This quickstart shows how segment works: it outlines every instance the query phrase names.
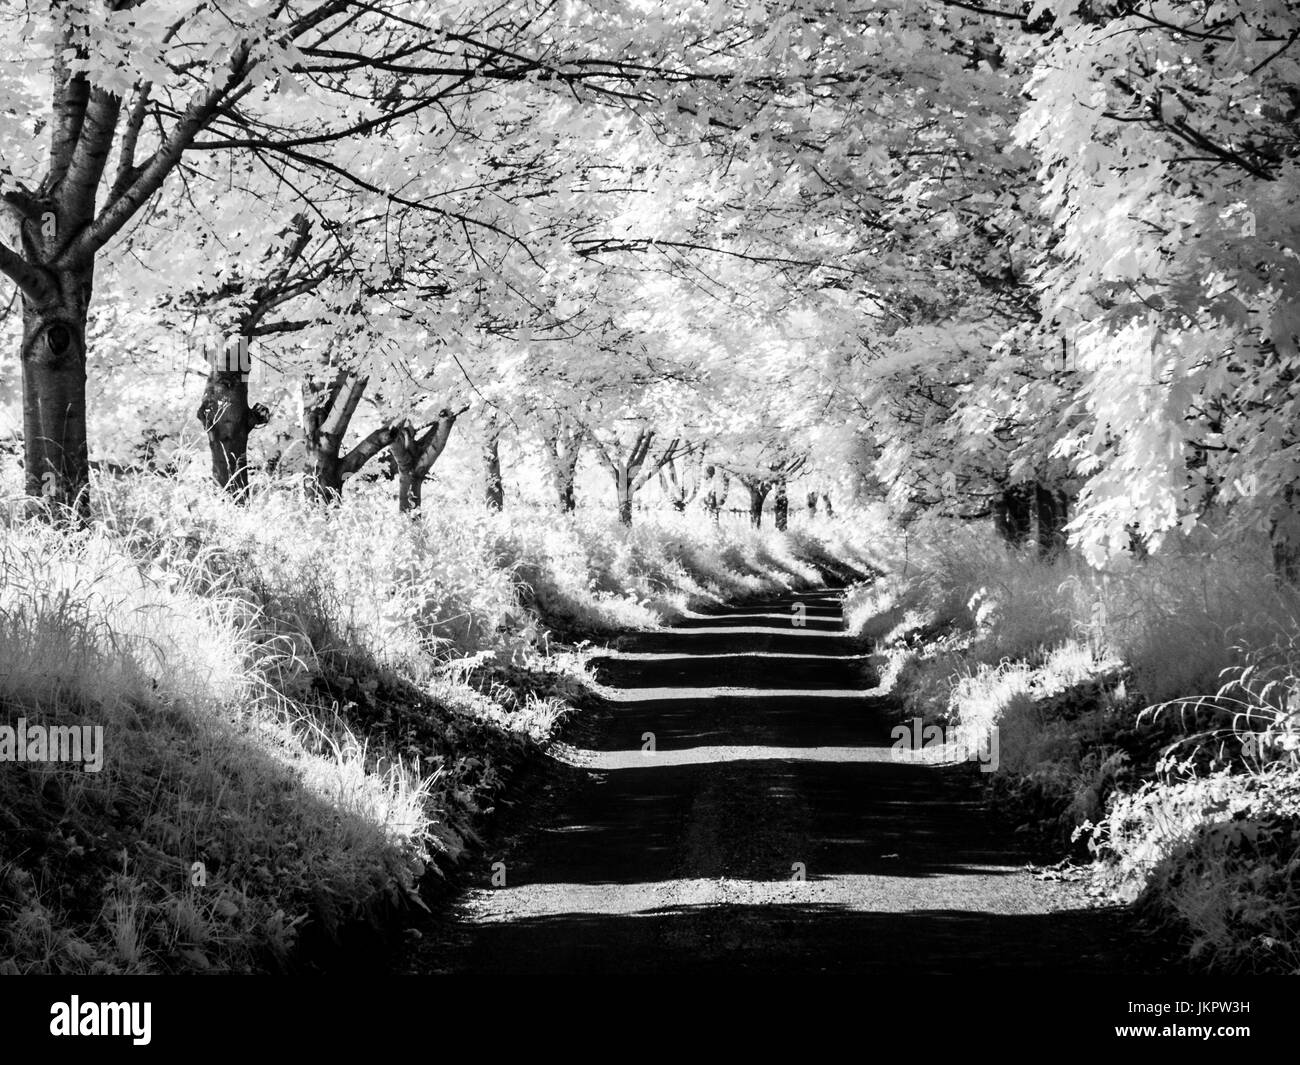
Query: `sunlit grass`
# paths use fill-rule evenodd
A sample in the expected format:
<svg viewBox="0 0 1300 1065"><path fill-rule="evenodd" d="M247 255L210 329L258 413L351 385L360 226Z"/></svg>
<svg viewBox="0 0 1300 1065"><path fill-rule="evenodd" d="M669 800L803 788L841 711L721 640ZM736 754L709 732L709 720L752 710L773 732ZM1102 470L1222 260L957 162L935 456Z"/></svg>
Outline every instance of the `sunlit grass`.
<svg viewBox="0 0 1300 1065"><path fill-rule="evenodd" d="M626 528L602 514L497 513L475 506L432 505L416 516L398 516L387 494L356 492L338 506L311 505L292 485L261 485L245 507L232 504L195 468L175 478L141 475L97 481L90 528L68 533L34 520L0 523L0 719L104 728L103 772L34 763L7 765L0 779L5 848L0 854L0 955L8 972L254 971L292 964L307 930L332 938L349 922L368 920L411 902L423 873L462 854L477 810L501 784L508 747L549 740L582 676L582 659L556 643L658 624L696 606L814 584L851 539L835 522L796 537L668 515Z"/></svg>
<svg viewBox="0 0 1300 1065"><path fill-rule="evenodd" d="M1275 580L1263 540L1219 540L1208 530L1155 556L1096 572L1071 555L1052 562L1002 544L988 527L930 521L878 541L883 578L851 590L845 610L851 631L875 642L883 683L906 713L955 727L967 749L980 749L996 731L1000 759L989 793L1038 840L1091 845L1100 882L1120 899L1141 898L1151 914L1183 936L1193 958L1216 970L1295 970L1300 963L1300 900L1293 875L1300 858L1300 784L1300 595Z"/></svg>

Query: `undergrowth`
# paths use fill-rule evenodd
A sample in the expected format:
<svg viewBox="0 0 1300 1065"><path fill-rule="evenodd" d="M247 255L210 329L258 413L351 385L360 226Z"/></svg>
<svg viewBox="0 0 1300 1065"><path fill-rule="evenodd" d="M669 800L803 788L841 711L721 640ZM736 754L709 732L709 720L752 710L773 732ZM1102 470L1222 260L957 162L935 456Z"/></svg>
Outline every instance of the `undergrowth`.
<svg viewBox="0 0 1300 1065"><path fill-rule="evenodd" d="M140 474L96 483L91 523L81 531L59 531L38 520L9 517L0 526L0 725L102 728L102 766L95 773L67 763L8 761L0 774L0 953L6 972L124 973L261 971L312 966L359 929L391 926L394 913L421 904L420 885L445 873L465 852L515 766L547 739L585 690L582 642L628 628L652 627L693 606L820 583L829 572L863 573L851 525L830 522L790 535L663 517L626 528L606 516L496 513L472 506L433 505L413 518L393 514L392 499L357 493L336 506L313 505L288 486L265 486L238 507L201 479Z"/></svg>
<svg viewBox="0 0 1300 1065"><path fill-rule="evenodd" d="M1274 579L1265 542L1221 542L1208 532L1155 556L1096 572L1068 554L1052 561L1002 543L988 526L929 520L879 543L880 579L852 589L845 613L853 630L873 644L883 687L892 691L903 714L948 727L956 757L996 739L996 769L985 777L992 809L1023 837L1028 853L1038 860L1087 862L1091 890L1104 897L1136 902L1149 920L1179 939L1193 963L1220 972L1300 970L1300 848L1297 844L1297 751L1300 746L1300 596Z"/></svg>

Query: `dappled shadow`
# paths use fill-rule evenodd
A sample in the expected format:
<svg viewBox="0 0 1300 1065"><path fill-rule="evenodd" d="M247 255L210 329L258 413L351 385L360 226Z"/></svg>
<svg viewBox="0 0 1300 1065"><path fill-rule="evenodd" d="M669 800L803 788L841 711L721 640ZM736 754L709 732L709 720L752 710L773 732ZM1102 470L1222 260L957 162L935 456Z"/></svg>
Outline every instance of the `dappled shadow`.
<svg viewBox="0 0 1300 1065"><path fill-rule="evenodd" d="M865 650L861 642L844 635L839 598L819 593L802 593L777 600L763 599L739 607L708 607L675 621L672 629L626 634L613 643L620 653L707 656L746 654L800 656L820 658L861 656ZM631 670L624 670L607 684L637 684ZM805 676L814 676L819 668L815 661L802 667ZM796 604L802 609L797 613L792 609ZM787 663L787 673L795 667ZM742 671L731 669L733 676ZM656 673L657 666L647 672Z"/></svg>
<svg viewBox="0 0 1300 1065"><path fill-rule="evenodd" d="M590 663L598 680L607 686L628 689L655 687L688 689L718 687L800 690L839 689L860 691L875 684L878 677L865 656L823 656L758 651L709 654L642 653L637 657L594 657ZM691 691L682 691L683 698L691 698Z"/></svg>
<svg viewBox="0 0 1300 1065"><path fill-rule="evenodd" d="M839 593L819 590L786 593L778 596L759 596L747 599L742 603L725 603L706 605L692 611L691 615L706 615L717 618L735 618L750 614L774 613L788 620L798 612L805 615L833 619L838 623L841 615L841 597Z"/></svg>
<svg viewBox="0 0 1300 1065"><path fill-rule="evenodd" d="M617 654L595 656L590 663L599 682L614 690L605 709L593 718L586 733L590 748L605 751L642 748L645 734L651 732L660 751L695 746L740 745L807 747L842 746L888 746L893 707L864 693L879 681L868 655L854 652L843 637L818 630L793 629L778 636L759 628L749 631L755 617L782 616L778 604L770 604L770 614L720 613L707 622L721 631L677 628L677 646L668 651L662 633L638 634L621 642ZM840 627L838 600L817 608L834 613L818 620L832 630Z"/></svg>
<svg viewBox="0 0 1300 1065"><path fill-rule="evenodd" d="M834 633L842 631L842 623L838 617L819 616L811 611L803 614L793 614L788 610L783 613L754 610L743 613L732 613L724 616L708 615L680 617L674 621L674 626L681 629L715 629L721 627L740 627L783 630L790 629L802 629L810 631Z"/></svg>
<svg viewBox="0 0 1300 1065"><path fill-rule="evenodd" d="M843 635L839 599L822 591L700 612L669 631L630 634L592 664L609 697L566 728L564 751L538 765L534 790L501 818L495 844L461 871L469 888L459 912L436 922L413 967L418 971L517 972L982 972L991 969L1067 972L1137 971L1118 953L1132 926L1127 913L1083 910L1025 875L1023 850L985 815L976 765L936 766L894 756L890 731L900 712L892 701L870 692L878 680L861 643Z"/></svg>
<svg viewBox="0 0 1300 1065"><path fill-rule="evenodd" d="M803 863L809 879L858 874L904 878L919 878L979 872L999 876L1022 859L1018 851L986 821L970 773L960 766L948 770L886 762L856 763L767 759L656 766L654 756L645 756L646 766L601 772L556 763L554 786L566 799L546 823L529 832L529 844L511 858L511 883L636 883L709 877L766 880L789 878L793 862ZM723 832L692 840L691 822L722 826Z"/></svg>
<svg viewBox="0 0 1300 1065"><path fill-rule="evenodd" d="M888 747L893 708L881 700L868 699L850 691L831 694L815 692L779 697L769 695L694 697L657 689L641 690L651 698L618 704L601 713L600 727L591 729L585 747L599 751L641 750L647 733L652 733L657 750L677 750L690 747L743 745L806 748L830 746L859 747Z"/></svg>
<svg viewBox="0 0 1300 1065"><path fill-rule="evenodd" d="M806 629L728 626L719 623L716 627L689 629L674 629L633 634L619 638L614 644L618 650L633 653L691 654L714 655L756 652L793 655L811 655L821 658L856 656L863 654L863 646L847 636Z"/></svg>
<svg viewBox="0 0 1300 1065"><path fill-rule="evenodd" d="M84 773L77 763L6 764L0 777L0 868L28 869L57 890L58 916L51 935L100 944L105 927L126 950L117 955L109 945L14 959L30 971L83 972L102 961L109 971L163 973L270 971L309 972L359 956L377 957L386 946L386 931L406 908L400 901L399 881L417 874L408 850L382 821L391 812L376 788L369 807L362 798L354 768L336 768L337 755L322 741L324 763L309 764L275 725L252 714L195 709L183 703L121 703L108 708L72 702L38 708L0 698L0 723L13 728L20 717L34 724L103 727L103 771ZM28 899L10 894L20 878L0 879L0 913L15 913ZM113 907L119 892L131 899L134 925L114 924ZM301 921L294 936L285 935L281 920L287 913ZM312 749L312 732L301 730L302 750ZM200 864L204 881L197 891L192 876ZM220 899L230 899L230 913L213 908Z"/></svg>

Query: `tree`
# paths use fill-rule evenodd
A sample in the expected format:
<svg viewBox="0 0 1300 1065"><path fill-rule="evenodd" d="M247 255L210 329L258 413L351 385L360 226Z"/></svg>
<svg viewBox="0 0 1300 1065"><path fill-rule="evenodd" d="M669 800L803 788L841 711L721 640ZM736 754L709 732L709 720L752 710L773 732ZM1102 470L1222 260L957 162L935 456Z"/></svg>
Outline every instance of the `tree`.
<svg viewBox="0 0 1300 1065"><path fill-rule="evenodd" d="M721 510L725 505L730 485L730 476L724 468L715 464L711 464L705 467L708 489L704 497L704 505L716 524L719 519Z"/></svg>
<svg viewBox="0 0 1300 1065"><path fill-rule="evenodd" d="M587 437L587 429L572 416L561 414L552 417L549 427L543 429L542 442L554 480L559 506L562 512L571 513L576 508L575 476L583 442Z"/></svg>
<svg viewBox="0 0 1300 1065"><path fill-rule="evenodd" d="M728 472L746 488L750 498L750 521L754 528L761 527L763 508L768 495L775 489L778 506L774 513L777 528L784 531L788 522L787 482L806 465L807 457L803 455L794 455L779 446L759 449L764 453L748 464L727 463Z"/></svg>
<svg viewBox="0 0 1300 1065"><path fill-rule="evenodd" d="M501 511L504 506L504 486L499 448L502 432L499 418L494 414L489 414L483 432L483 455L485 471L484 484L484 502L490 510Z"/></svg>
<svg viewBox="0 0 1300 1065"><path fill-rule="evenodd" d="M17 286L23 305L22 357L27 490L82 507L88 467L86 428L86 330L99 254L144 212L191 154L207 152L249 153L278 167L291 185L305 172L328 173L347 185L470 227L475 219L435 201L428 187L394 185L429 129L420 122L468 93L510 82L543 99L588 97L600 106L640 101L654 77L676 78L670 39L665 66L603 57L600 39L575 31L567 17L522 3L509 6L489 23L471 10L452 13L394 12L349 0L318 0L271 10L249 0L229 0L219 5L176 1L165 13L135 0L70 0L64 3L35 3L1 15L11 49L0 90L5 158L0 173L0 201L17 228L15 244L0 240L0 270ZM44 151L32 151L32 137L48 130ZM625 26L615 17L610 33L621 41Z"/></svg>
<svg viewBox="0 0 1300 1065"><path fill-rule="evenodd" d="M456 410L444 407L430 426L419 432L407 424L392 429L389 443L394 459L399 481L399 510L403 512L419 508L422 501L423 486L432 468L445 449L456 420L469 409L467 405Z"/></svg>
<svg viewBox="0 0 1300 1065"><path fill-rule="evenodd" d="M318 4L308 13L285 22L263 19L249 6L232 4L217 10L201 5L182 16L186 40L221 41L222 46L200 59L202 45L184 44L166 19L132 18L139 4L131 0L29 7L8 28L28 47L45 36L50 108L38 122L50 131L46 159L8 159L0 184L0 195L17 225L17 248L0 241L0 268L20 290L23 307L22 358L27 490L84 512L88 465L85 404L86 334L97 256L156 194L200 133L237 104L251 100L267 79L287 65L296 42L347 10L344 0ZM8 85L6 95L27 105L35 85ZM173 93L189 98L176 110ZM25 105L19 115L34 113Z"/></svg>
<svg viewBox="0 0 1300 1065"><path fill-rule="evenodd" d="M674 510L682 513L698 495L701 489L712 474L713 466L706 467L704 462L705 446L697 446L691 453L691 460L679 469L675 456L671 458L658 470L660 488Z"/></svg>
<svg viewBox="0 0 1300 1065"><path fill-rule="evenodd" d="M309 379L303 386L303 434L311 475L308 481L309 492L320 501L331 502L341 497L345 480L358 472L364 465L392 443L399 430L405 431L405 426L385 425L372 430L350 449L344 449L344 439L370 380L346 369L339 369L327 384Z"/></svg>
<svg viewBox="0 0 1300 1065"><path fill-rule="evenodd" d="M1056 19L1058 30L1040 46L1018 137L1036 152L1055 239L1042 257L1044 315L1058 322L1080 376L1077 407L1084 413L1068 442L1083 480L1073 531L1095 563L1128 550L1134 533L1154 550L1166 535L1225 517L1236 530L1261 529L1272 534L1280 572L1289 573L1300 542L1295 487L1300 481L1300 392L1297 388L1300 269L1292 251L1300 184L1295 165L1300 13L1278 0L1200 4L1142 0L1120 5L1039 4Z"/></svg>
<svg viewBox="0 0 1300 1065"><path fill-rule="evenodd" d="M589 434L600 457L611 474L615 487L619 520L626 525L632 524L634 497L664 466L686 450L680 438L673 438L652 454L652 446L656 432L649 425L632 426L630 439L624 439L620 433L604 433L589 430Z"/></svg>
<svg viewBox="0 0 1300 1065"><path fill-rule="evenodd" d="M252 291L225 336L211 342L212 363L197 416L209 441L215 481L241 501L248 490L248 442L251 431L270 421L270 409L263 403L249 403L250 341L257 336L300 328L303 323L286 321L268 322L268 316L297 297L312 291L324 281L332 263L311 262L305 255L311 236L311 223L303 213L295 214L283 244L266 274L252 283ZM248 286L236 283L233 287L241 293ZM211 295L202 301L211 304Z"/></svg>

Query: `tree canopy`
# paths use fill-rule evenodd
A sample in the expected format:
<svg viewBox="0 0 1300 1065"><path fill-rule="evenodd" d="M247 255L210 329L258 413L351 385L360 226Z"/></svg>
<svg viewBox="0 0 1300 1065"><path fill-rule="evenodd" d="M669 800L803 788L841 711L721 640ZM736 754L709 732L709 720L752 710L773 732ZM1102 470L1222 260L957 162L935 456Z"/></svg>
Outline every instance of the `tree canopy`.
<svg viewBox="0 0 1300 1065"><path fill-rule="evenodd" d="M658 490L674 505L709 505L724 478L785 502L789 483L847 498L878 493L904 517L927 511L996 519L1011 539L1071 540L1098 564L1207 524L1268 531L1281 569L1294 577L1300 555L1296 221L1300 14L1281 0L753 0L743 3L623 0L433 4L408 0L38 0L0 10L0 259L10 360L0 361L4 423L23 436L27 492L76 507L92 464L163 463L206 442L218 481L240 496L252 467L305 478L326 501L372 462L385 462L408 509L443 452L478 434L495 455L499 438L538 456L557 505L571 507L578 464L600 468L628 521L638 489Z"/></svg>

